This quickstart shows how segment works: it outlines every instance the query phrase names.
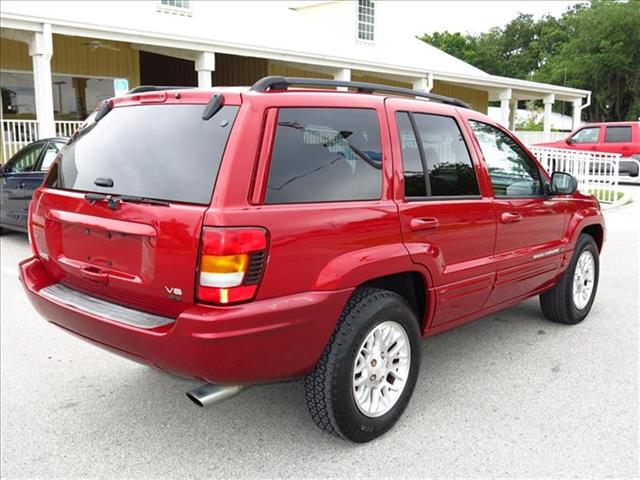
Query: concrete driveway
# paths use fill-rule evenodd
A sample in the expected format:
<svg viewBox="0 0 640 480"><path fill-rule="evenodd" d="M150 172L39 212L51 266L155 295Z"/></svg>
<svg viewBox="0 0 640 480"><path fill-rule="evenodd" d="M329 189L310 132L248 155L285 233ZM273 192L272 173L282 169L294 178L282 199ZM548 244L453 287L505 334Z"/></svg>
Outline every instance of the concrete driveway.
<svg viewBox="0 0 640 480"><path fill-rule="evenodd" d="M45 323L28 304L16 275L16 263L30 254L26 236L11 233L1 239L1 385L2 455L1 474L3 478L48 477L197 477L226 476L311 477L330 476L353 477L638 477L638 270L640 187L628 187L637 200L633 205L607 211L608 238L602 257L601 280L597 299L589 318L574 328L545 322L536 299L425 341L420 379L408 410L395 428L381 439L366 445L353 445L319 432L307 413L300 382L252 388L212 409L197 409L183 394L197 383L172 377L99 350Z"/></svg>

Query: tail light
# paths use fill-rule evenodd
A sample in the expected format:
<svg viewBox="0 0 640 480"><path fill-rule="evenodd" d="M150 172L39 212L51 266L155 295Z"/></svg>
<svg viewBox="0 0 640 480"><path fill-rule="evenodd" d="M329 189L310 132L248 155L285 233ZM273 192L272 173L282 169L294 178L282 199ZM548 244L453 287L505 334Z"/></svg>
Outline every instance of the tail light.
<svg viewBox="0 0 640 480"><path fill-rule="evenodd" d="M255 297L262 275L266 259L267 239L267 231L261 228L205 228L203 230L198 283L198 300L203 302L219 304L227 304L251 300Z"/></svg>

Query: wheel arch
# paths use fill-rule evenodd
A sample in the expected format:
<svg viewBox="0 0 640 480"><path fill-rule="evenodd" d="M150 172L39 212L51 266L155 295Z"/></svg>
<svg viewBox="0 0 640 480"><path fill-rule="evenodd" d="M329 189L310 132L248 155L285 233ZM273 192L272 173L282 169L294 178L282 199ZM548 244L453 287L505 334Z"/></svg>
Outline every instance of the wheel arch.
<svg viewBox="0 0 640 480"><path fill-rule="evenodd" d="M420 329L423 333L427 324L428 310L429 301L427 289L428 285L427 281L421 272L413 270L382 276L368 280L359 285L357 289L368 287L383 289L394 292L404 298L416 314L419 324Z"/></svg>
<svg viewBox="0 0 640 480"><path fill-rule="evenodd" d="M594 238L599 252L601 251L603 246L604 240L604 229L601 224L592 224L584 227L580 230L580 234L585 234L589 235Z"/></svg>

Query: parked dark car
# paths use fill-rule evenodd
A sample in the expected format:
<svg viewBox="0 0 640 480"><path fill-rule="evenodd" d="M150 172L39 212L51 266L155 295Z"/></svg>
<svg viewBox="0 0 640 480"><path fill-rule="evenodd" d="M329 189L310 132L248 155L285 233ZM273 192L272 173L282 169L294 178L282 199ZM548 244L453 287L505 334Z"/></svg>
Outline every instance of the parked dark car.
<svg viewBox="0 0 640 480"><path fill-rule="evenodd" d="M41 185L48 170L62 146L66 143L67 139L62 137L51 138L39 140L26 146L16 153L0 170L1 187L0 200L0 228L20 231L26 233L27 227L28 205L36 188Z"/></svg>

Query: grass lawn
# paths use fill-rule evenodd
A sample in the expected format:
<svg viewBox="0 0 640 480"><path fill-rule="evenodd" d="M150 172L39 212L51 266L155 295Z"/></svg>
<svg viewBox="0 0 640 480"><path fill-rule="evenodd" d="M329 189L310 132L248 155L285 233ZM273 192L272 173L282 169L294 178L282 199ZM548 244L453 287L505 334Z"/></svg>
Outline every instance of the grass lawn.
<svg viewBox="0 0 640 480"><path fill-rule="evenodd" d="M605 189L589 189L588 192L592 194L601 201L616 201L623 197L624 193L619 191L615 193L613 190Z"/></svg>

